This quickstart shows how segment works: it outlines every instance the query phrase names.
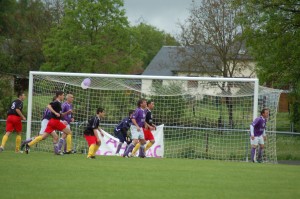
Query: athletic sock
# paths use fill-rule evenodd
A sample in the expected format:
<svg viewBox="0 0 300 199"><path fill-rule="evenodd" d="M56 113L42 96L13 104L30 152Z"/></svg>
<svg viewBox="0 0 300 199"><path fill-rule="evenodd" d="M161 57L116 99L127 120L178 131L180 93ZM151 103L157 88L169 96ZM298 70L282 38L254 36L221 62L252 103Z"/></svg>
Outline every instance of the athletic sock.
<svg viewBox="0 0 300 199"><path fill-rule="evenodd" d="M124 156L128 156L129 152L133 151L132 150L135 146L132 142L127 148L124 154Z"/></svg>
<svg viewBox="0 0 300 199"><path fill-rule="evenodd" d="M94 150L92 156L95 156L96 153L100 146L101 145L95 145Z"/></svg>
<svg viewBox="0 0 300 199"><path fill-rule="evenodd" d="M17 153L20 149L21 139L21 135L17 134L16 137L16 146L15 150Z"/></svg>
<svg viewBox="0 0 300 199"><path fill-rule="evenodd" d="M1 147L4 148L6 143L8 139L8 135L5 134L3 137Z"/></svg>
<svg viewBox="0 0 300 199"><path fill-rule="evenodd" d="M251 161L254 161L255 159L256 148L251 148Z"/></svg>
<svg viewBox="0 0 300 199"><path fill-rule="evenodd" d="M30 147L37 143L43 139L41 135L39 136L38 136L33 140L29 143L28 144Z"/></svg>
<svg viewBox="0 0 300 199"><path fill-rule="evenodd" d="M65 141L63 138L60 138L58 144L58 151L61 151L62 146L64 145Z"/></svg>
<svg viewBox="0 0 300 199"><path fill-rule="evenodd" d="M145 147L145 145L141 145L139 149L139 157L145 157L145 151L144 153Z"/></svg>
<svg viewBox="0 0 300 199"><path fill-rule="evenodd" d="M94 149L96 146L97 145L93 144L91 145L90 145L88 153L88 157L87 155L88 158L92 156L93 156Z"/></svg>
<svg viewBox="0 0 300 199"><path fill-rule="evenodd" d="M259 148L258 155L258 159L261 160L262 160L263 153L263 149L261 148Z"/></svg>
<svg viewBox="0 0 300 199"><path fill-rule="evenodd" d="M148 142L146 146L144 151L146 152L153 144L152 142Z"/></svg>
<svg viewBox="0 0 300 199"><path fill-rule="evenodd" d="M67 146L66 151L68 152L72 151L72 135L70 134L68 134L66 138L66 144Z"/></svg>
<svg viewBox="0 0 300 199"><path fill-rule="evenodd" d="M123 143L120 142L117 147L116 154L119 153L120 150L123 144Z"/></svg>
<svg viewBox="0 0 300 199"><path fill-rule="evenodd" d="M136 153L139 149L141 145L140 143L137 143L135 147L133 148L132 153L134 156Z"/></svg>

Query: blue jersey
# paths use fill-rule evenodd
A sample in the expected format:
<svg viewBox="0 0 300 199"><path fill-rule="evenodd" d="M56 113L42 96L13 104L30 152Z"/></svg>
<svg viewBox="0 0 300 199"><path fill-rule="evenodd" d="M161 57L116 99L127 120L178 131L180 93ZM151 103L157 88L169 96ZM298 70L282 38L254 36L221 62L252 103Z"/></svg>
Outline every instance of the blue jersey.
<svg viewBox="0 0 300 199"><path fill-rule="evenodd" d="M115 130L117 132L121 131L123 132L127 132L129 129L132 123L131 118L129 117L124 118L116 127Z"/></svg>

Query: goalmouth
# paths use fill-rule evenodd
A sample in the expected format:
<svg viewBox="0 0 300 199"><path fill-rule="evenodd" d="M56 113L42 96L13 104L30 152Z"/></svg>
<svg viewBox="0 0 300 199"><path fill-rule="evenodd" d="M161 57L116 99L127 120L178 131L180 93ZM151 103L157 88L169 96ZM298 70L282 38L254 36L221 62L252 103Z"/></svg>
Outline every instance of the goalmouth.
<svg viewBox="0 0 300 199"><path fill-rule="evenodd" d="M27 127L26 138L38 135L42 113L46 106L50 102L56 91L60 90L74 95L75 99L73 103L75 122L70 125L73 133L73 146L79 152L86 150L86 144L83 138L83 129L88 118L94 115L94 110L98 107L105 107L106 117L101 123L106 132L113 134L114 127L127 115L129 110L135 109L137 100L141 97L154 100L155 106L153 113L153 118L156 125L164 124L164 150L165 157L176 158L190 158L241 161L247 161L250 156L250 147L249 128L251 121L258 116L261 109L266 107L270 109L270 116L267 126L267 134L268 138L265 149L265 161L276 163L276 136L274 132L276 127L276 116L280 91L259 86L258 79L242 78L183 77L175 76L152 76L75 73L43 72L30 71L29 80ZM51 138L36 145L35 150L51 151ZM81 84L85 78L91 79L91 85L84 89Z"/></svg>

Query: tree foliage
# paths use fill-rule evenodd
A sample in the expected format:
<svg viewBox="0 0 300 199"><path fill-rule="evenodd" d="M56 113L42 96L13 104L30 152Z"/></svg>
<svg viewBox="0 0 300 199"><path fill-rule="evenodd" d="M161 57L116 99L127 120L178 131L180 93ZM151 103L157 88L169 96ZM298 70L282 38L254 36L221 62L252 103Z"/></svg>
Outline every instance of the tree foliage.
<svg viewBox="0 0 300 199"><path fill-rule="evenodd" d="M300 4L298 0L236 0L235 4L243 8L243 12L240 17L241 22L244 24L245 30L244 35L250 48L252 56L254 57L257 62L257 72L261 83L266 83L278 88L291 89L292 92L291 97L293 103L291 109L295 120L294 121L298 123L300 110L300 58Z"/></svg>
<svg viewBox="0 0 300 199"><path fill-rule="evenodd" d="M132 42L136 42L140 47L143 52L142 57L143 64L143 68L147 67L151 61L157 53L161 48L161 47L165 45L170 46L175 46L179 45L179 44L173 36L160 30L153 26L149 25L146 23L140 23L139 25L132 27L132 30L134 34L131 39Z"/></svg>
<svg viewBox="0 0 300 199"><path fill-rule="evenodd" d="M127 73L133 70L134 63L138 63L140 48L130 47L130 37L131 33L125 13L126 12L122 9L123 3L121 0L100 1L96 0L93 1L87 0L78 1L66 0L64 7L65 14L62 19L62 23L52 28L44 46L44 53L46 57L46 63L42 66L41 70L59 71L82 72L115 73Z"/></svg>

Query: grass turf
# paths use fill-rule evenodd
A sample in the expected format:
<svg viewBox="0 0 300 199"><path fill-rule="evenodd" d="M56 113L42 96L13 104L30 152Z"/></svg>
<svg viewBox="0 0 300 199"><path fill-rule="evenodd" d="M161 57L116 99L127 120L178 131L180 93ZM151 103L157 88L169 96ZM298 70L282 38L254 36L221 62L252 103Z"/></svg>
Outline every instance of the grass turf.
<svg viewBox="0 0 300 199"><path fill-rule="evenodd" d="M1 198L85 198L178 198L188 197L193 198L277 198L300 198L300 166L296 166L272 164L257 164L241 162L234 162L180 159L161 159L145 158L147 159L97 156L95 160L86 159L84 155L79 154L60 156L56 156L50 153L37 152L33 152L29 154L19 154L9 151L5 151L0 154L0 171L1 175L0 188L0 194Z"/></svg>

